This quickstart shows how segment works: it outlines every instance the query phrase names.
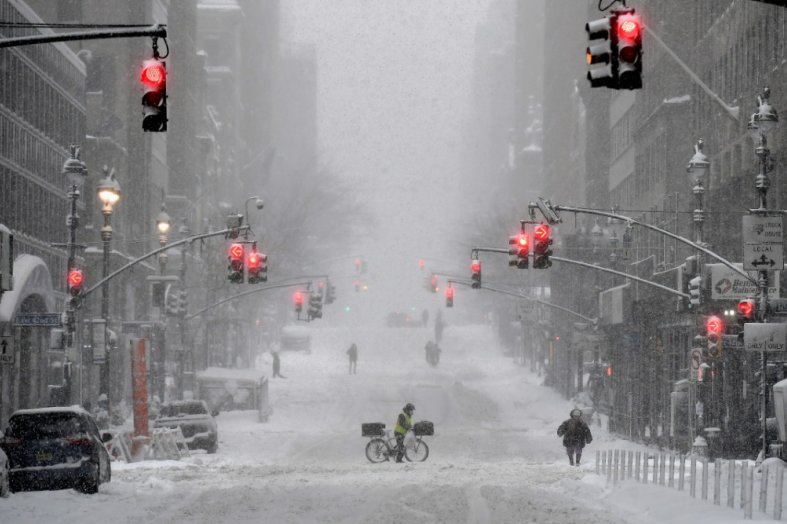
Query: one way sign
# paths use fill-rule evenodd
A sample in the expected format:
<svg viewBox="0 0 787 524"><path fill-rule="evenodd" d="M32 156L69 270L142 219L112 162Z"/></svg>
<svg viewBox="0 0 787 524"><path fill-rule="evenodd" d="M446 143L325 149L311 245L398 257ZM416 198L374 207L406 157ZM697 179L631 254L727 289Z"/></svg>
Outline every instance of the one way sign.
<svg viewBox="0 0 787 524"><path fill-rule="evenodd" d="M0 336L0 363L5 364L14 364L14 355L13 336L9 335Z"/></svg>

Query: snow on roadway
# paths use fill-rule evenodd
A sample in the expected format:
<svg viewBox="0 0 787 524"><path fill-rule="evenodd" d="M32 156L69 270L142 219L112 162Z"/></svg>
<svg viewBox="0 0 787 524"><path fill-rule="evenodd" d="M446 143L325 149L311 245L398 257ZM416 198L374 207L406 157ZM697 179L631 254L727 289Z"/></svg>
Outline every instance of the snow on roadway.
<svg viewBox="0 0 787 524"><path fill-rule="evenodd" d="M581 469L570 467L554 430L574 406L540 383L540 379L504 355L489 326L450 327L445 333L440 365L435 369L426 364L423 347L431 332L417 328L316 328L312 354L282 354L282 373L288 378L271 380L270 393L274 411L269 423L257 423L255 411L224 412L218 418L220 446L215 456L197 452L180 461L149 461L135 464L113 463L113 480L92 497L69 490L16 493L0 501L0 522L29 523L67 522L117 524L128 522L205 523L443 523L701 522L728 523L742 521L742 512L719 507L662 487L627 482L612 490L594 472L595 449L639 449L635 444L613 439L598 425L592 426L595 441L587 448ZM433 420L436 436L426 438L431 450L427 462L414 464L370 464L363 453L367 440L360 435L361 422L385 422L390 429L405 402L416 404L415 420ZM359 346L358 375L348 375L346 350L354 340Z"/></svg>

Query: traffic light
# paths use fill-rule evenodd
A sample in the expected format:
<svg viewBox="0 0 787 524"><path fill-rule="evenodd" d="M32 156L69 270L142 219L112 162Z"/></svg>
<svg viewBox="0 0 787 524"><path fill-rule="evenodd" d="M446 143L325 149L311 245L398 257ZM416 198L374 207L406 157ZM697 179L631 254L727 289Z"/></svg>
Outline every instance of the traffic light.
<svg viewBox="0 0 787 524"><path fill-rule="evenodd" d="M430 279L430 286L429 288L432 293L436 293L438 290L439 281L438 276L433 274Z"/></svg>
<svg viewBox="0 0 787 524"><path fill-rule="evenodd" d="M529 242L526 232L522 232L509 238L509 254L511 257L509 260L509 266L514 266L523 269L527 269L529 263L528 259L529 253Z"/></svg>
<svg viewBox="0 0 787 524"><path fill-rule="evenodd" d="M722 353L722 336L724 332L724 325L723 321L720 317L713 315L706 319L707 352L709 358L719 358Z"/></svg>
<svg viewBox="0 0 787 524"><path fill-rule="evenodd" d="M325 303L328 304L332 304L335 300L336 297L335 286L330 283L331 282L327 282L327 286L325 299Z"/></svg>
<svg viewBox="0 0 787 524"><path fill-rule="evenodd" d="M178 291L171 289L170 292L166 293L165 310L166 314L172 316L177 316L179 307L179 302Z"/></svg>
<svg viewBox="0 0 787 524"><path fill-rule="evenodd" d="M419 269L422 270L425 268L425 263L424 259L419 259L418 262Z"/></svg>
<svg viewBox="0 0 787 524"><path fill-rule="evenodd" d="M260 253L253 249L249 254L246 260L248 278L247 280L249 284L255 284L267 281L267 255Z"/></svg>
<svg viewBox="0 0 787 524"><path fill-rule="evenodd" d="M753 299L743 299L737 303L737 314L738 312L737 320L740 328L741 337L744 329L744 324L755 322L756 312L756 301Z"/></svg>
<svg viewBox="0 0 787 524"><path fill-rule="evenodd" d="M702 279L699 275L689 280L689 299L690 307L693 307L701 305L701 289Z"/></svg>
<svg viewBox="0 0 787 524"><path fill-rule="evenodd" d="M453 307L454 295L454 288L453 288L449 285L450 286L446 287L445 293L446 303L446 307Z"/></svg>
<svg viewBox="0 0 787 524"><path fill-rule="evenodd" d="M539 224L534 227L533 234L534 244L533 269L539 269L548 268L553 264L549 258L552 253L550 246L553 242L550 236L550 227L546 224Z"/></svg>
<svg viewBox="0 0 787 524"><path fill-rule="evenodd" d="M632 13L623 13L617 16L615 22L617 28L615 32L617 40L616 44L617 72L617 89L642 89L642 30L640 17L634 14L632 9Z"/></svg>
<svg viewBox="0 0 787 524"><path fill-rule="evenodd" d="M228 280L232 283L241 284L244 282L244 245L241 243L234 243L230 245L229 252Z"/></svg>
<svg viewBox="0 0 787 524"><path fill-rule="evenodd" d="M81 300L81 297L84 291L85 276L82 270L77 268L71 268L68 273L67 278L68 293L73 297L72 304L76 307L78 307Z"/></svg>
<svg viewBox="0 0 787 524"><path fill-rule="evenodd" d="M188 293L187 289L181 289L179 294L178 305L178 309L177 314L182 317L186 315L188 311Z"/></svg>
<svg viewBox="0 0 787 524"><path fill-rule="evenodd" d="M143 112L143 118L142 127L145 132L167 132L167 120L166 67L164 61L154 58L145 61L142 66L141 79L144 94L142 98Z"/></svg>
<svg viewBox="0 0 787 524"><path fill-rule="evenodd" d="M304 299L303 292L297 290L294 294L293 298L294 302L295 310L296 313L301 313Z"/></svg>
<svg viewBox="0 0 787 524"><path fill-rule="evenodd" d="M587 65L605 64L600 67L591 68L587 74L587 78L592 88L603 87L616 88L616 65L613 60L615 21L617 16L614 12L610 16L586 23L585 29L591 42L586 49Z"/></svg>
<svg viewBox="0 0 787 524"><path fill-rule="evenodd" d="M477 289L481 287L481 264L479 259L473 259L471 265L471 282L472 280L471 288Z"/></svg>
<svg viewBox="0 0 787 524"><path fill-rule="evenodd" d="M309 302L308 317L310 320L318 318L322 318L322 299L318 294L314 293L310 295Z"/></svg>

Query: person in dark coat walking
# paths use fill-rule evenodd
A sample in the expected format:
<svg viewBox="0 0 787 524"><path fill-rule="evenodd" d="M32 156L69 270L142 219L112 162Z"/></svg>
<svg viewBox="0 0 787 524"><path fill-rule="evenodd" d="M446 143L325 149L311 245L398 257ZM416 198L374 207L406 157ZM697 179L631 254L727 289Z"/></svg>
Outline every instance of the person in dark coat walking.
<svg viewBox="0 0 787 524"><path fill-rule="evenodd" d="M582 450L585 445L592 442L592 436L589 427L581 418L582 411L575 408L570 413L570 418L561 423L557 431L557 435L563 438L563 442L570 460L570 465L575 466L579 466L581 460Z"/></svg>
<svg viewBox="0 0 787 524"><path fill-rule="evenodd" d="M272 366L273 372L273 377L286 378L285 376L281 375L280 370L280 360L279 353L276 351L272 352L273 360Z"/></svg>
<svg viewBox="0 0 787 524"><path fill-rule="evenodd" d="M346 352L349 358L349 374L355 374L357 373L356 369L357 365L357 356L358 352L356 344L352 343L350 347Z"/></svg>

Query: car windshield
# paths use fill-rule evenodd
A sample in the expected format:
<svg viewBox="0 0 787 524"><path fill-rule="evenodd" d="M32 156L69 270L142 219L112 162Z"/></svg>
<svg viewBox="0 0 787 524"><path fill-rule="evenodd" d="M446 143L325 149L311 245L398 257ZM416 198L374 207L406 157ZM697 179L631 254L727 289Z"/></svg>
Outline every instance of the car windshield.
<svg viewBox="0 0 787 524"><path fill-rule="evenodd" d="M9 422L9 435L17 438L30 439L64 438L85 433L85 429L82 422L78 416L73 413L38 413L34 414L17 415L11 418Z"/></svg>
<svg viewBox="0 0 787 524"><path fill-rule="evenodd" d="M205 407L202 403L187 403L183 404L174 404L161 406L160 416L165 417L173 417L181 415L198 415L207 414L207 411Z"/></svg>

